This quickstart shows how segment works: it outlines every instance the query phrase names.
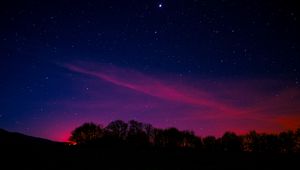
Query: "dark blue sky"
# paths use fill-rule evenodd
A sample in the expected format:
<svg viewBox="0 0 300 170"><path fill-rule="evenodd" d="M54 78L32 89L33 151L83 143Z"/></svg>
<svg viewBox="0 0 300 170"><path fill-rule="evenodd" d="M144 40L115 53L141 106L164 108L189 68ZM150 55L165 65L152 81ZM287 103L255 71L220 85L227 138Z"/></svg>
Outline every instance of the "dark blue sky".
<svg viewBox="0 0 300 170"><path fill-rule="evenodd" d="M135 0L123 1L119 0L79 1L68 0L54 1L7 1L0 1L0 57L0 128L16 131L57 140L65 140L70 130L85 121L93 121L105 124L111 120L120 118L125 120L134 119L151 123L158 126L174 126L184 129L193 129L200 135L223 133L224 129L242 132L251 129L266 131L276 131L299 126L300 114L300 96L299 19L299 6L295 1L221 0Z"/></svg>

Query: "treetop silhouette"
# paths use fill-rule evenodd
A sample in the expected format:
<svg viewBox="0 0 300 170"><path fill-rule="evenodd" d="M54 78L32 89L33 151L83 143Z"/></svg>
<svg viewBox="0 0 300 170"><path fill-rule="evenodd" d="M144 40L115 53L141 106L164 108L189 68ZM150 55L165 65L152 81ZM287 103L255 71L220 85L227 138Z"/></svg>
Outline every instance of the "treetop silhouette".
<svg viewBox="0 0 300 170"><path fill-rule="evenodd" d="M213 136L209 136L202 138L195 135L193 131L189 131L187 130L181 131L174 127L163 129L153 127L151 124L147 124L133 120L131 120L127 123L121 120L116 120L109 123L105 128L101 125L92 122L84 124L74 129L71 134L69 140L79 145L87 145L92 143L94 144L115 146L120 145L130 147L146 147L169 148L191 148L208 152L259 152L282 153L300 152L300 128L295 131L287 131L276 134L257 133L256 131L251 131L244 135L238 135L233 132L225 132L223 136L219 138Z"/></svg>

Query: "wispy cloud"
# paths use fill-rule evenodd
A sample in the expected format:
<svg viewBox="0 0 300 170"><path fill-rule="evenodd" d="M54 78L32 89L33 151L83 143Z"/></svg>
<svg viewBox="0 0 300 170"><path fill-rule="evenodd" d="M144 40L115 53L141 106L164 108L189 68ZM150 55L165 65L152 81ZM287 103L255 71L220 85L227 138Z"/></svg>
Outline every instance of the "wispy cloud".
<svg viewBox="0 0 300 170"><path fill-rule="evenodd" d="M174 86L170 85L162 80L156 79L136 71L127 69L123 69L113 66L108 66L98 65L97 70L92 70L88 68L79 66L72 64L67 64L64 66L72 71L99 78L100 79L122 87L137 91L145 94L163 99L180 102L205 107L216 109L220 111L233 114L239 112L237 109L228 106L219 101L216 101L212 95L204 91L197 89L197 94L200 94L202 96L195 96L195 94L180 90Z"/></svg>
<svg viewBox="0 0 300 170"><path fill-rule="evenodd" d="M244 132L254 129L261 131L269 132L282 130L288 128L295 128L300 126L299 120L300 114L300 93L299 89L292 87L286 89L280 86L280 81L272 79L219 79L215 81L196 78L188 81L178 82L175 77L171 75L169 79L161 75L149 75L136 70L101 64L77 62L62 65L72 72L79 73L78 78L84 82L86 86L94 86L87 93L89 100L84 99L75 101L67 100L60 102L63 108L72 108L71 112L79 111L84 119L90 117L97 118L108 121L115 118L125 118L132 119L136 118L142 121L150 121L149 123L163 127L168 126L176 126L180 128L191 129L195 130L199 134L221 134L226 130L232 130L238 132ZM113 87L110 91L104 94L102 89L108 86ZM86 81L89 77L93 82ZM104 95L104 99L98 97ZM108 96L114 96L110 99Z"/></svg>

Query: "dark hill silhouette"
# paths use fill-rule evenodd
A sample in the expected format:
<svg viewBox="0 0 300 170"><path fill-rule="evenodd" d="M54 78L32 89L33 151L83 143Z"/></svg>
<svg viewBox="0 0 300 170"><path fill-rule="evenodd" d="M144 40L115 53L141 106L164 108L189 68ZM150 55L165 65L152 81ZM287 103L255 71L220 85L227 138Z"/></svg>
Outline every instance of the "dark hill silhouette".
<svg viewBox="0 0 300 170"><path fill-rule="evenodd" d="M0 146L6 145L5 146L9 145L20 146L20 145L23 146L44 146L54 145L61 144L60 142L57 142L41 138L30 136L15 132L10 132L3 129L0 129Z"/></svg>

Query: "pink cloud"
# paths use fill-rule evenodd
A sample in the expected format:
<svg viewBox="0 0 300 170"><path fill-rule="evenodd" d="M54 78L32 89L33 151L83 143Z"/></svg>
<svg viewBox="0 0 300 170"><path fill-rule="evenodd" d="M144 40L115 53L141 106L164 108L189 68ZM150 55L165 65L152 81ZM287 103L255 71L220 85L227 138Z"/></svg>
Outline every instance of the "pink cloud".
<svg viewBox="0 0 300 170"><path fill-rule="evenodd" d="M172 101L181 102L194 105L216 109L223 112L230 114L238 113L240 111L228 106L221 102L214 99L212 95L204 91L197 89L197 96L192 92L193 88L180 87L186 89L190 89L190 92L185 92L168 84L171 84L158 79L153 78L136 71L127 69L121 69L113 66L109 66L98 65L97 70L92 70L85 67L81 67L73 64L66 64L65 67L72 71L80 73L87 75L96 77L104 81L110 82L110 83L133 90L152 96Z"/></svg>

